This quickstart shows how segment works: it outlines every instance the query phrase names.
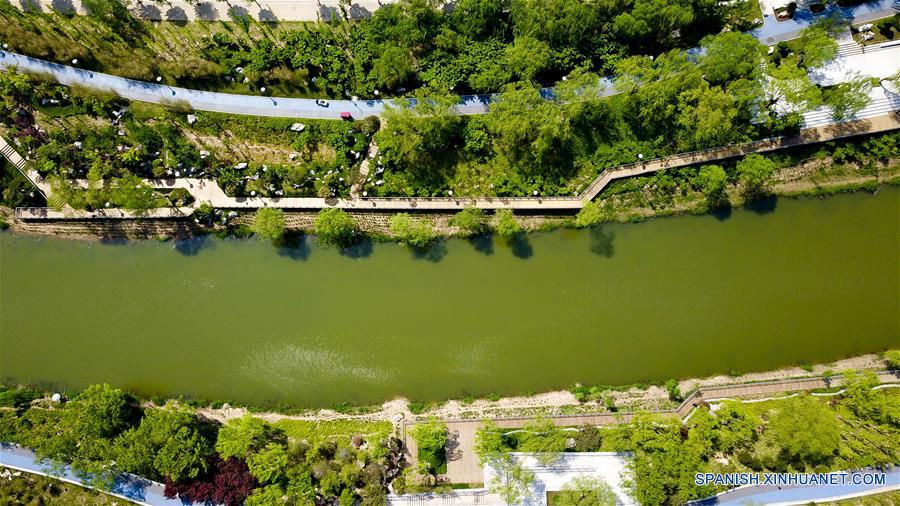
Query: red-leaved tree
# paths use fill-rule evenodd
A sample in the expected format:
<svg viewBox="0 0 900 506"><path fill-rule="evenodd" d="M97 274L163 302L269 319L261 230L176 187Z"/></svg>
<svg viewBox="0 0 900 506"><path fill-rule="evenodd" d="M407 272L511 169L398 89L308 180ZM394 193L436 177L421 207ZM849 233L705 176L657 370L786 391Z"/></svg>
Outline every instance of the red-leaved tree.
<svg viewBox="0 0 900 506"><path fill-rule="evenodd" d="M165 496L171 499L177 496L195 503L203 503L222 504L230 506L242 504L257 484L256 480L250 473L247 465L243 460L235 458L223 459L216 454L210 459L207 473L196 478L179 482L174 482L167 478L165 482Z"/></svg>

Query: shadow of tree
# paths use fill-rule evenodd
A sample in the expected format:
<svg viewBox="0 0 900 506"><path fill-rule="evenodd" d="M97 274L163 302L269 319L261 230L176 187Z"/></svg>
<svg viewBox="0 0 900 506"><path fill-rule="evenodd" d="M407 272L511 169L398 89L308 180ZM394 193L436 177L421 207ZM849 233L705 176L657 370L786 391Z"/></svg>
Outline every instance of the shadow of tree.
<svg viewBox="0 0 900 506"><path fill-rule="evenodd" d="M215 242L205 235L196 237L188 238L174 241L173 250L185 256L196 256L202 249L211 248Z"/></svg>
<svg viewBox="0 0 900 506"><path fill-rule="evenodd" d="M482 233L468 238L468 242L473 246L475 250L486 255L491 255L494 253L493 236L488 233Z"/></svg>
<svg viewBox="0 0 900 506"><path fill-rule="evenodd" d="M211 2L198 2L194 7L194 11L195 15L199 20L204 21L216 21L219 16L214 4Z"/></svg>
<svg viewBox="0 0 900 506"><path fill-rule="evenodd" d="M351 246L344 247L339 249L339 253L344 256L355 259L360 258L368 258L373 252L373 242L369 238L364 238L357 243Z"/></svg>
<svg viewBox="0 0 900 506"><path fill-rule="evenodd" d="M525 233L520 233L508 241L508 243L514 256L521 259L527 259L533 256L534 253L533 248Z"/></svg>
<svg viewBox="0 0 900 506"><path fill-rule="evenodd" d="M425 260L432 262L438 262L444 258L448 251L446 241L442 239L438 239L429 244L427 247L421 248L411 248L411 252L414 259Z"/></svg>
<svg viewBox="0 0 900 506"><path fill-rule="evenodd" d="M166 19L169 21L174 23L179 26L186 26L189 19L186 12L183 8L175 6L171 8L166 11Z"/></svg>
<svg viewBox="0 0 900 506"><path fill-rule="evenodd" d="M139 18L149 20L157 20L162 19L162 14L160 10L156 5L147 3L139 3L133 11L135 15Z"/></svg>
<svg viewBox="0 0 900 506"><path fill-rule="evenodd" d="M265 23L270 23L277 24L279 20L271 9L267 8L264 8L259 11L258 20Z"/></svg>
<svg viewBox="0 0 900 506"><path fill-rule="evenodd" d="M771 195L751 202L746 205L746 208L757 214L764 215L773 212L777 206L777 196Z"/></svg>
<svg viewBox="0 0 900 506"><path fill-rule="evenodd" d="M335 19L341 20L341 16L340 12L337 8L329 6L323 5L319 5L319 16L321 21L326 22Z"/></svg>
<svg viewBox="0 0 900 506"><path fill-rule="evenodd" d="M605 230L602 225L595 225L589 228L590 246L591 253L608 258L613 256L615 252L614 244L615 234L611 231Z"/></svg>
<svg viewBox="0 0 900 506"><path fill-rule="evenodd" d="M365 8L357 4L354 4L350 6L348 14L352 20L358 20L370 18L372 16L372 12Z"/></svg>
<svg viewBox="0 0 900 506"><path fill-rule="evenodd" d="M44 12L38 0L20 0L20 5L22 10L29 13L37 13Z"/></svg>
<svg viewBox="0 0 900 506"><path fill-rule="evenodd" d="M307 241L307 236L301 232L287 232L276 246L279 256L290 258L294 260L307 260L311 251L310 247Z"/></svg>
<svg viewBox="0 0 900 506"><path fill-rule="evenodd" d="M67 16L71 16L76 14L76 9L74 3L70 0L51 0L51 8L56 12L63 15Z"/></svg>

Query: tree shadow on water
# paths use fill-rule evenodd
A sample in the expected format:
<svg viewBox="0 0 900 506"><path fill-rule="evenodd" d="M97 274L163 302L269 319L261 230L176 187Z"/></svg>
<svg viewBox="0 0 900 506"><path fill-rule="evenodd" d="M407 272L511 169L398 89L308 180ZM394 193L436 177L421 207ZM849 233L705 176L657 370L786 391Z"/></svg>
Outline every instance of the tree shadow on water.
<svg viewBox="0 0 900 506"><path fill-rule="evenodd" d="M373 252L373 243L369 238L365 238L350 246L344 247L339 249L339 253L343 256L356 259L369 257Z"/></svg>
<svg viewBox="0 0 900 506"><path fill-rule="evenodd" d="M519 233L508 241L508 243L514 256L521 259L527 259L533 256L534 252L533 247L525 233Z"/></svg>
<svg viewBox="0 0 900 506"><path fill-rule="evenodd" d="M411 252L414 259L425 260L432 262L438 262L446 256L447 252L446 240L440 239L432 242L427 246L423 248L411 248Z"/></svg>
<svg viewBox="0 0 900 506"><path fill-rule="evenodd" d="M733 209L730 205L723 205L711 209L710 214L718 220L724 221L731 217Z"/></svg>
<svg viewBox="0 0 900 506"><path fill-rule="evenodd" d="M762 215L773 212L777 206L777 196L772 195L746 204L746 208L757 214Z"/></svg>
<svg viewBox="0 0 900 506"><path fill-rule="evenodd" d="M173 249L180 254L187 256L195 256L203 249L211 247L213 245L213 241L207 236L203 235L174 241Z"/></svg>
<svg viewBox="0 0 900 506"><path fill-rule="evenodd" d="M473 246L475 250L485 255L490 255L494 254L493 237L490 233L483 233L468 238L468 242Z"/></svg>
<svg viewBox="0 0 900 506"><path fill-rule="evenodd" d="M283 238L276 245L279 256L286 257L295 260L307 260L310 253L310 248L305 235L298 232L285 233Z"/></svg>
<svg viewBox="0 0 900 506"><path fill-rule="evenodd" d="M591 253L608 258L613 256L615 252L614 244L615 234L611 231L605 230L602 225L596 225L589 228L590 246Z"/></svg>

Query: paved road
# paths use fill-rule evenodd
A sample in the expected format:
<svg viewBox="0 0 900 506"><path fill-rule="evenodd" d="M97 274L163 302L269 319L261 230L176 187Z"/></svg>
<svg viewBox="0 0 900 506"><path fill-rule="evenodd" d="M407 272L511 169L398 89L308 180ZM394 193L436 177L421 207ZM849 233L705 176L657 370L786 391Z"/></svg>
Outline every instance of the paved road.
<svg viewBox="0 0 900 506"><path fill-rule="evenodd" d="M15 65L28 71L51 74L61 83L69 85L79 85L102 90L110 90L128 99L156 103L161 103L186 101L196 110L263 116L318 119L340 119L340 112L348 112L356 118L382 114L386 103L381 100L331 100L329 107L319 107L313 99L305 99L241 95L201 91L133 80L71 67L0 50L0 69ZM793 21L777 22L773 16L767 16L762 28L749 32L767 44L796 37L813 20L813 16L804 16L801 10ZM849 20L862 21L888 16L900 10L900 0L878 0L844 10L833 5L830 9ZM495 95L464 95L456 112L465 115L485 114ZM605 78L601 84L606 96L616 93L609 78ZM552 90L544 89L544 95L552 95Z"/></svg>
<svg viewBox="0 0 900 506"><path fill-rule="evenodd" d="M49 471L49 462L37 458L33 451L12 444L0 442L0 465L29 473L54 477L61 480L89 488L93 488L78 476L74 474L69 466L65 466L61 473ZM116 478L110 494L144 505L153 506L183 506L183 501L176 499L167 499L164 495L164 485L135 475L123 473Z"/></svg>

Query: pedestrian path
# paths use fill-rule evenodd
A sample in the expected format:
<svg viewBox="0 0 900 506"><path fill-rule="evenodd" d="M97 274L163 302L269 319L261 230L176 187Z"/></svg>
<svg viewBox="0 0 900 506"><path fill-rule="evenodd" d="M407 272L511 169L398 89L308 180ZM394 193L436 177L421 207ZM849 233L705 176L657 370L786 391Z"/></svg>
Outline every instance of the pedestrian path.
<svg viewBox="0 0 900 506"><path fill-rule="evenodd" d="M831 378L816 377L708 387L700 388L685 399L679 407L673 410L662 410L655 413L684 420L700 403L725 399L805 391L823 388L838 387L843 384L843 376L835 376ZM480 483L484 472L475 452L475 433L482 420L444 420L448 429L448 458L446 478L450 483ZM596 426L629 423L635 414L626 412L574 415L557 415L549 417L556 425L573 427L587 424ZM532 417L493 418L494 423L503 428L520 428L532 421ZM413 459L416 454L416 446L409 429L415 422L405 422L403 433L406 446L409 452L408 459ZM900 371L885 371L877 374L880 384L892 384L900 382Z"/></svg>
<svg viewBox="0 0 900 506"><path fill-rule="evenodd" d="M576 211L595 198L608 184L617 179L642 175L664 170L792 147L900 129L900 99L891 101L886 114L837 122L829 118L819 120L823 125L802 130L800 134L681 154L605 169L579 196L563 197L485 197L371 198L356 194L347 199L328 199L312 197L231 197L224 192L215 180L194 178L147 179L143 181L157 189L184 188L194 197L193 206L181 208L163 208L139 214L122 210L110 210L89 212L69 209L59 211L46 208L18 208L15 215L19 219L31 220L54 219L110 219L173 218L185 216L202 203L208 203L219 209L256 209L266 207L299 210L316 210L333 207L349 210L454 212L470 207L491 210L500 209L554 211L566 210ZM50 195L49 184L35 171L26 168L23 172L38 188ZM0 136L0 153L10 153L7 142ZM15 151L7 157L15 164L22 159ZM87 188L87 180L73 181L76 186ZM876 104L871 107L884 107Z"/></svg>

